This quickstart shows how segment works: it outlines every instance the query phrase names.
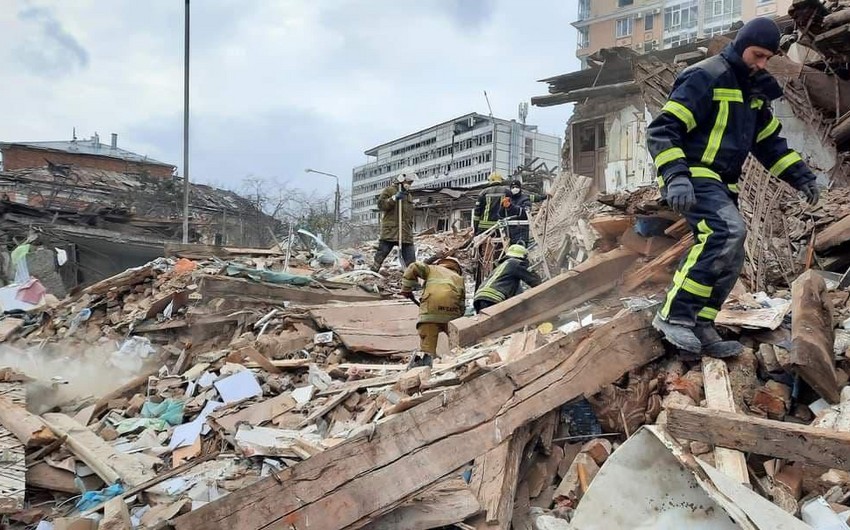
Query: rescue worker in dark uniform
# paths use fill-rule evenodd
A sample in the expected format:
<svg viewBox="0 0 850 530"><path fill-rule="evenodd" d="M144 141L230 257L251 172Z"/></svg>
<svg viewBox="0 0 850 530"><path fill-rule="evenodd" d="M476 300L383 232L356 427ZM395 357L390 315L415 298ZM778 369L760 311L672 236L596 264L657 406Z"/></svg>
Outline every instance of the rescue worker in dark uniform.
<svg viewBox="0 0 850 530"><path fill-rule="evenodd" d="M473 218L472 218L475 236L493 227L499 219L502 199L509 188L503 184L504 180L501 174L493 172L488 179L490 184L479 193L473 212Z"/></svg>
<svg viewBox="0 0 850 530"><path fill-rule="evenodd" d="M522 192L522 185L520 180L512 180L508 189L502 198L500 216L502 218L512 217L512 221L530 221L529 213L532 203L541 202L547 198L547 195L535 194L526 194ZM511 245L520 244L528 246L529 240L529 227L526 225L515 225L508 228L510 243Z"/></svg>
<svg viewBox="0 0 850 530"><path fill-rule="evenodd" d="M745 159L751 153L775 176L802 192L810 204L818 203L819 195L815 176L781 135L781 124L771 112L770 102L783 94L776 80L765 69L767 60L779 50L780 31L772 19L756 18L744 25L735 38L719 55L708 58L684 70L677 78L669 99L647 130L648 148L654 160L663 197L674 210L684 215L694 235L695 243L679 264L662 306L652 323L669 342L680 349L684 358L697 359L703 354L716 357L732 357L742 352L742 345L735 341L723 341L714 327L714 320L743 268L746 227L737 207L738 182Z"/></svg>
<svg viewBox="0 0 850 530"><path fill-rule="evenodd" d="M394 179L395 183L384 189L378 198L377 205L382 212L381 227L378 246L371 270L375 272L379 271L384 261L394 246L398 245L401 238L401 245L400 252L405 266L409 265L415 261L415 248L413 240L414 220L414 203L410 188L415 179L415 175L412 170L406 169Z"/></svg>
<svg viewBox="0 0 850 530"><path fill-rule="evenodd" d="M406 297L419 304L419 318L416 326L420 339L420 350L412 356L409 367L420 366L431 366L433 362L432 358L436 353L439 333L448 333L448 322L462 316L465 311L465 288L461 263L456 258L448 257L439 260L433 266L417 261L408 266L403 275L401 294ZM425 282L421 299L417 302L412 291L417 288L420 279Z"/></svg>
<svg viewBox="0 0 850 530"><path fill-rule="evenodd" d="M473 307L477 312L515 296L519 291L521 281L531 287L535 287L542 282L541 278L529 269L528 250L521 245L511 245L497 267L476 292L473 299Z"/></svg>

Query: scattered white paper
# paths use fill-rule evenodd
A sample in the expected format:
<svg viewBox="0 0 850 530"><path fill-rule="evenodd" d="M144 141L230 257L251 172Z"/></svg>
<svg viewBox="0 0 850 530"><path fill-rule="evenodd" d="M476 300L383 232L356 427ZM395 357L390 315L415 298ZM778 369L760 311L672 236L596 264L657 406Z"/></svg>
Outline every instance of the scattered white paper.
<svg viewBox="0 0 850 530"><path fill-rule="evenodd" d="M191 422L177 426L174 430L169 445L170 450L192 445L204 431L209 432L209 428L206 424L206 419L209 414L222 406L224 403L209 401L205 406L196 419Z"/></svg>
<svg viewBox="0 0 850 530"><path fill-rule="evenodd" d="M181 447L190 446L196 441L201 434L202 424L196 421L193 421L188 423L176 426L172 434L171 440L169 444L169 449L173 451L173 450Z"/></svg>
<svg viewBox="0 0 850 530"><path fill-rule="evenodd" d="M40 521L35 530L54 530L54 526L52 522L50 522L42 520L43 521Z"/></svg>
<svg viewBox="0 0 850 530"><path fill-rule="evenodd" d="M204 372L197 381L197 384L202 388L207 388L213 385L216 379L217 378L215 374L208 372Z"/></svg>
<svg viewBox="0 0 850 530"><path fill-rule="evenodd" d="M327 344L333 342L333 331L318 333L314 336L314 344Z"/></svg>
<svg viewBox="0 0 850 530"><path fill-rule="evenodd" d="M820 412L830 408L830 404L822 398L820 398L808 406L813 414L818 415Z"/></svg>
<svg viewBox="0 0 850 530"><path fill-rule="evenodd" d="M197 385L194 381L190 381L187 386L186 392L186 396L189 397L193 397Z"/></svg>
<svg viewBox="0 0 850 530"><path fill-rule="evenodd" d="M67 252L63 249L57 248L55 249L57 256L56 255L57 263L60 267L67 263L68 259Z"/></svg>
<svg viewBox="0 0 850 530"><path fill-rule="evenodd" d="M300 405L304 405L312 399L315 388L313 385L309 385L294 389L291 393L291 397Z"/></svg>
<svg viewBox="0 0 850 530"><path fill-rule="evenodd" d="M251 371L242 371L215 382L214 385L225 403L230 403L242 400L251 397L262 395L262 390L255 377Z"/></svg>

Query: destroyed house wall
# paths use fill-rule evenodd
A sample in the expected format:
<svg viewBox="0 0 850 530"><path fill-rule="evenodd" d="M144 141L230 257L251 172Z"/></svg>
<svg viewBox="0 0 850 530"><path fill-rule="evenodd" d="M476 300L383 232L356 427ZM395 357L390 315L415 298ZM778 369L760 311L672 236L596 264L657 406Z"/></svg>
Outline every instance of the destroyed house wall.
<svg viewBox="0 0 850 530"><path fill-rule="evenodd" d="M574 113L569 123L570 139L569 143L573 148L569 165L574 172L593 178L597 192L608 193L633 188L653 183L654 171L646 145L646 127L649 116L641 96L636 94L627 98L604 97L590 98L585 102L576 104ZM589 145L585 134L588 125L598 124L600 130L596 131L595 146ZM593 169L590 169L589 151L594 146Z"/></svg>
<svg viewBox="0 0 850 530"><path fill-rule="evenodd" d="M78 167L128 173L146 173L158 179L168 179L172 178L174 167L160 164L146 164L118 159L105 156L99 156L87 154L77 154L41 149L34 149L13 145L2 149L4 171L9 171L22 169L46 167L50 164L74 166Z"/></svg>
<svg viewBox="0 0 850 530"><path fill-rule="evenodd" d="M113 215L120 211L119 219L112 217L109 221L125 223L128 228L136 228L162 239L178 239L182 237L182 183L176 179L161 180L146 174L136 175L111 171L80 168L62 170L52 167L0 172L0 191L4 200L45 210L96 214L107 211ZM267 246L272 244L269 229L274 230L280 223L256 208L252 202L234 193L199 184L192 184L190 191L190 240L206 244L224 244L242 246ZM100 222L89 218L88 224Z"/></svg>

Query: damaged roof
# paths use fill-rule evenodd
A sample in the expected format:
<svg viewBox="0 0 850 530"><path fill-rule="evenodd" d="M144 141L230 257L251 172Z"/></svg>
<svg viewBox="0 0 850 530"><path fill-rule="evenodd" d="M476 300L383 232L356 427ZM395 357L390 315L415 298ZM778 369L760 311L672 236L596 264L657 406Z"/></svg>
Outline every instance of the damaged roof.
<svg viewBox="0 0 850 530"><path fill-rule="evenodd" d="M74 154L101 156L131 162L161 166L173 168L173 164L162 162L147 156L136 153L100 142L98 138L94 137L86 140L75 139L68 141L24 142L0 142L0 150L16 147Z"/></svg>

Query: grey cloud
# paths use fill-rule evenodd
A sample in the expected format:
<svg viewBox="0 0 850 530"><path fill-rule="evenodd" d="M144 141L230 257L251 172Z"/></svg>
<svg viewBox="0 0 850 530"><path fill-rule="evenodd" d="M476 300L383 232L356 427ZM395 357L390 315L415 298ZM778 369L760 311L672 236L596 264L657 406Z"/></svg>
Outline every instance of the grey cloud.
<svg viewBox="0 0 850 530"><path fill-rule="evenodd" d="M75 70L87 67L89 63L89 53L74 36L70 34L47 8L33 6L22 9L18 15L19 20L32 26L34 31L18 46L17 51L22 62L34 73L46 75L58 75L67 74Z"/></svg>
<svg viewBox="0 0 850 530"><path fill-rule="evenodd" d="M454 20L456 24L462 28L478 29L488 24L492 17L496 8L494 0L454 0L446 4L451 6L450 14Z"/></svg>

